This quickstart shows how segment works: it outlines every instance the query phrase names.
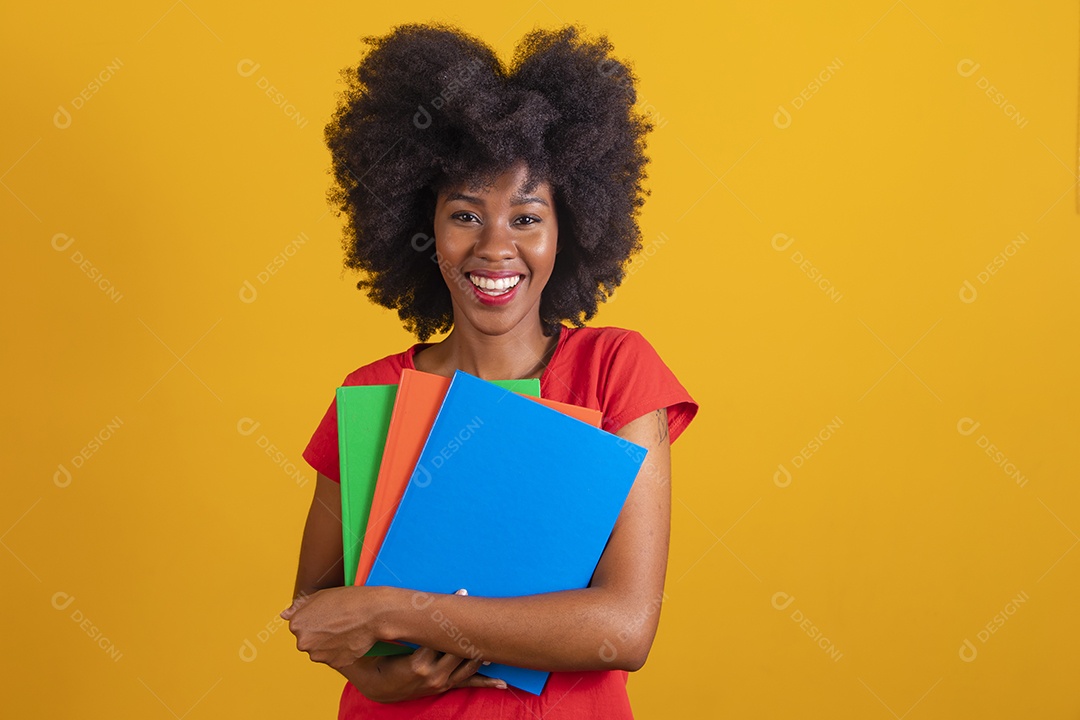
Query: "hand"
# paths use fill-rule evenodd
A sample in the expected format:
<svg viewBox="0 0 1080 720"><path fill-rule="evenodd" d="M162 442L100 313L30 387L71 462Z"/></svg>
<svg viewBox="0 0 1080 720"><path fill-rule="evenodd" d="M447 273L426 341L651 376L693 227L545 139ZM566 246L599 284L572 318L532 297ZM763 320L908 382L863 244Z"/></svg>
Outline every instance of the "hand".
<svg viewBox="0 0 1080 720"><path fill-rule="evenodd" d="M401 655L365 658L340 672L368 699L383 703L398 702L438 694L454 688L483 687L506 689L506 684L502 679L490 678L475 674L482 664L482 658L470 659L442 653L427 647L421 647L410 655Z"/></svg>
<svg viewBox="0 0 1080 720"><path fill-rule="evenodd" d="M374 589L360 586L325 588L310 595L297 598L280 616L289 621L289 629L297 637L297 648L308 653L312 661L322 662L340 670L353 664L367 652L379 639L371 626L377 601Z"/></svg>

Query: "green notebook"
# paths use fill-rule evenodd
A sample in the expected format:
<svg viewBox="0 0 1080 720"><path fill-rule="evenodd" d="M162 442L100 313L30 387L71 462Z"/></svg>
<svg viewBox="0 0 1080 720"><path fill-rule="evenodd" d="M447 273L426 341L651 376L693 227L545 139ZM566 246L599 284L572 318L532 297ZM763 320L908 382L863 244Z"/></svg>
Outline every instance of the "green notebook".
<svg viewBox="0 0 1080 720"><path fill-rule="evenodd" d="M344 571L345 586L354 584L362 546L398 386L394 385L358 385L338 387L336 393L338 425ZM531 379L491 381L497 385L518 393L535 397L540 397L539 379ZM412 653L414 648L391 643L379 642L368 652L368 656Z"/></svg>

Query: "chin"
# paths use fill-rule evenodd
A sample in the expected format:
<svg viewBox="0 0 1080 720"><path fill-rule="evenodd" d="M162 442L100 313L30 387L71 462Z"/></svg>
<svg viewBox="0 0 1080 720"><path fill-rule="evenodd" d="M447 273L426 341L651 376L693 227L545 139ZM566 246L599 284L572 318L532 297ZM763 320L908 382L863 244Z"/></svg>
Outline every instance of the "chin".
<svg viewBox="0 0 1080 720"><path fill-rule="evenodd" d="M519 323L521 318L517 317L513 318L488 318L490 319L471 317L469 320L472 326L479 332L485 335L492 336L498 336L506 334L515 328Z"/></svg>
<svg viewBox="0 0 1080 720"><path fill-rule="evenodd" d="M466 323L480 333L489 336L500 336L512 331L527 317L527 313L506 308L490 310L484 307L469 307L463 311L459 305L455 310L455 327ZM529 312L538 312L538 307L533 306ZM457 322L458 317L463 322Z"/></svg>

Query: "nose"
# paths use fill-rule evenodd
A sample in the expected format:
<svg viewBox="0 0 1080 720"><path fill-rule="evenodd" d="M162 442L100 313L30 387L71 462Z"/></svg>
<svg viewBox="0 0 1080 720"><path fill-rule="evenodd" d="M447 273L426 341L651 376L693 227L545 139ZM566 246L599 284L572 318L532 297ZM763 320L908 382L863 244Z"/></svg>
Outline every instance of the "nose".
<svg viewBox="0 0 1080 720"><path fill-rule="evenodd" d="M491 261L510 259L516 257L517 251L511 229L502 223L489 223L482 228L474 248L474 254L478 257Z"/></svg>

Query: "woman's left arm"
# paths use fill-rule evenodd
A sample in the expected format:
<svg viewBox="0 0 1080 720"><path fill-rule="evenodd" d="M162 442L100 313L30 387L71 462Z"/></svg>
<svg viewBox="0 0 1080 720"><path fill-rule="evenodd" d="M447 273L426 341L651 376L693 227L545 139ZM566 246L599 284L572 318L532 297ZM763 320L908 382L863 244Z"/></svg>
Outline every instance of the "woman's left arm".
<svg viewBox="0 0 1080 720"><path fill-rule="evenodd" d="M628 423L615 434L647 449L647 455L626 500L588 588L510 598L492 598L424 593L392 587L346 587L325 589L299 601L282 613L297 638L297 646L316 660L338 668L348 666L378 640L404 640L452 654L480 657L488 661L552 671L574 671L608 669L637 670L645 663L657 629L667 564L671 513L670 450L666 409L660 409ZM459 541L455 538L444 538L447 547Z"/></svg>

